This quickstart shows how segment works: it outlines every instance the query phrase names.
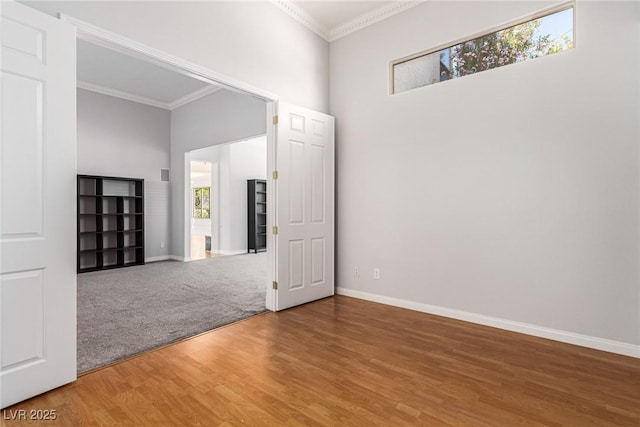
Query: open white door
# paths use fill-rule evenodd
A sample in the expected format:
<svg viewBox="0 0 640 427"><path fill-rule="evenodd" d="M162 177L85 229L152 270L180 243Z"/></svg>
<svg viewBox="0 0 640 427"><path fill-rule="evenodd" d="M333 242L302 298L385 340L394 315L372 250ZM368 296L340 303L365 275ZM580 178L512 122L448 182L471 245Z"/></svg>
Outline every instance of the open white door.
<svg viewBox="0 0 640 427"><path fill-rule="evenodd" d="M276 311L334 295L334 118L325 114L279 102L278 107L278 123L276 127L276 167L277 171L275 224L278 228L275 240L277 263Z"/></svg>
<svg viewBox="0 0 640 427"><path fill-rule="evenodd" d="M76 118L75 81L76 77L75 30L69 25L18 3L1 1L1 78L0 261L0 404L3 408L76 379L76 277L75 273L76 191Z"/></svg>

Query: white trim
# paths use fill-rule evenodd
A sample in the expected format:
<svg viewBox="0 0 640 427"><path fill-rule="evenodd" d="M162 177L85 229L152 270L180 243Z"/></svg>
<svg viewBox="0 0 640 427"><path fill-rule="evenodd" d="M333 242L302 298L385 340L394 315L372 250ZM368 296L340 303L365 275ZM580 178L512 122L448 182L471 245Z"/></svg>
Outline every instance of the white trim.
<svg viewBox="0 0 640 427"><path fill-rule="evenodd" d="M184 153L184 162L183 166L184 170L184 182L183 189L184 193L183 202L183 216L184 220L183 235L182 237L184 248L183 252L185 256L186 261L190 261L192 253L191 240L192 199L191 188L191 151L189 151Z"/></svg>
<svg viewBox="0 0 640 427"><path fill-rule="evenodd" d="M271 3L280 9L292 18L307 28L327 41L330 41L329 36L330 32L328 28L321 24L305 11L289 1L285 0L271 0Z"/></svg>
<svg viewBox="0 0 640 427"><path fill-rule="evenodd" d="M250 254L245 250L239 250L231 251L223 250L225 251L219 250L221 251L212 251L212 252L227 256L229 255L233 255ZM155 258L169 259L184 262L188 262L192 261L191 257L181 257L174 255L162 257L157 257ZM157 259L153 258L153 262ZM147 262L151 259L146 259ZM200 260L205 258L201 258Z"/></svg>
<svg viewBox="0 0 640 427"><path fill-rule="evenodd" d="M273 179L273 171L277 171L276 154L276 139L277 127L273 121L273 117L278 114L278 102L269 102L266 106L267 154L267 165L273 168L267 170L267 230L271 230L277 222L277 211L276 207L277 195L277 181ZM270 274L267 284L266 299L266 308L275 312L277 304L277 291L273 289L273 281L278 282L277 269L278 264L277 247L277 236L272 233L267 233L267 252L270 260L269 264Z"/></svg>
<svg viewBox="0 0 640 427"><path fill-rule="evenodd" d="M222 89L220 86L211 85L197 90L182 97L170 103L167 103L114 89L83 81L77 80L77 86L78 88L109 96L115 97L126 100L151 106L168 110L173 110Z"/></svg>
<svg viewBox="0 0 640 427"><path fill-rule="evenodd" d="M122 99L155 107L169 110L170 109L168 104L152 99L105 87L83 81L77 80L77 87L81 89L91 91L97 93Z"/></svg>
<svg viewBox="0 0 640 427"><path fill-rule="evenodd" d="M145 263L155 262L169 260L171 259L171 256L167 255L163 255L163 256L150 257L146 257L145 259Z"/></svg>
<svg viewBox="0 0 640 427"><path fill-rule="evenodd" d="M111 49L133 56L138 59L146 61L208 83L220 86L231 91L251 94L266 101L273 101L279 99L276 95L209 69L184 60L180 58L98 27L65 14L60 14L60 19L76 27L78 38Z"/></svg>
<svg viewBox="0 0 640 427"><path fill-rule="evenodd" d="M336 292L337 294L422 312L469 322L534 336L618 354L632 357L640 358L640 345L636 345L595 337L549 328L493 317L421 303L360 291L337 287Z"/></svg>
<svg viewBox="0 0 640 427"><path fill-rule="evenodd" d="M248 250L218 250L212 252L218 253L222 255L231 255L250 254L246 251Z"/></svg>
<svg viewBox="0 0 640 427"><path fill-rule="evenodd" d="M332 28L328 28L319 22L308 13L288 0L271 0L271 3L280 9L292 18L328 42L332 42L359 30L374 24L411 8L425 2L427 0L419 0L397 1L393 3L360 15L347 22Z"/></svg>
<svg viewBox="0 0 640 427"><path fill-rule="evenodd" d="M198 90L184 96L168 104L168 109L173 110L180 107L192 102L196 100L211 94L223 88L219 86L210 85Z"/></svg>
<svg viewBox="0 0 640 427"><path fill-rule="evenodd" d="M329 32L328 41L332 42L362 29L419 5L425 2L426 0L413 0L408 1L398 1L359 16L352 20L333 28Z"/></svg>

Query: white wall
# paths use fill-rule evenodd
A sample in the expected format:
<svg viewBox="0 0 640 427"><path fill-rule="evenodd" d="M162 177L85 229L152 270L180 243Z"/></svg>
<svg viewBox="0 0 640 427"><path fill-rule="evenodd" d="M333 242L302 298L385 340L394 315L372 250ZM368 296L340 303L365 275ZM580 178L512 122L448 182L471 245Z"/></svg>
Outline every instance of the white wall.
<svg viewBox="0 0 640 427"><path fill-rule="evenodd" d="M276 95L290 102L321 111L328 111L328 43L298 23L268 1L254 2L210 1L191 2L173 1L53 1L23 1L23 3L55 16L60 12L191 62Z"/></svg>
<svg viewBox="0 0 640 427"><path fill-rule="evenodd" d="M109 176L141 178L145 179L145 254L147 258L165 257L169 255L169 183L160 181L160 169L169 169L170 143L170 111L84 90L77 89L77 168L79 174L105 175ZM160 248L162 241L165 248Z"/></svg>
<svg viewBox="0 0 640 427"><path fill-rule="evenodd" d="M224 254L247 253L247 179L266 179L267 148L266 135L257 138L209 147L191 152L190 159L205 160L216 164L218 172L212 175L212 217L214 226L212 228L212 243L217 251Z"/></svg>
<svg viewBox="0 0 640 427"><path fill-rule="evenodd" d="M235 143L230 145L230 189L231 229L230 252L246 252L248 248L248 232L247 179L266 179L267 173L267 145L266 136Z"/></svg>
<svg viewBox="0 0 640 427"><path fill-rule="evenodd" d="M264 102L250 96L237 94L226 90L220 90L210 95L172 111L171 118L171 173L172 177L171 194L172 201L171 216L172 255L181 258L185 258L184 231L184 204L177 201L185 200L184 190L185 186L185 153L213 145L242 140L266 133L266 106ZM231 245L230 238L222 229L228 214L224 209L220 213L220 248ZM221 153L218 175L221 181L229 178L229 168L224 166L224 160ZM219 197L227 197L226 189L220 188ZM224 156L231 156L228 148Z"/></svg>
<svg viewBox="0 0 640 427"><path fill-rule="evenodd" d="M398 299L404 301L486 316L635 345L640 344L639 209L639 6L637 2L579 2L576 11L576 48L570 51L394 95L388 95L389 61L466 36L538 10L538 4L525 2L457 2L431 1L330 44L330 112L337 117L337 213L338 289ZM372 268L381 268L381 280L372 280ZM360 278L353 277L353 266L360 266Z"/></svg>

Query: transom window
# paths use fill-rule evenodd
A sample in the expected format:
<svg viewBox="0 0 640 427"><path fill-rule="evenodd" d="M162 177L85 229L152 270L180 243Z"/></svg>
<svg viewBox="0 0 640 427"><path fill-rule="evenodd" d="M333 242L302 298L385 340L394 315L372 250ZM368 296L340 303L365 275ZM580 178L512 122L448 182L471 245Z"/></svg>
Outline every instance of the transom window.
<svg viewBox="0 0 640 427"><path fill-rule="evenodd" d="M491 69L571 49L574 45L574 4L568 4L551 11L541 12L538 17L490 32L441 48L436 49L394 61L391 65L392 79L391 93L398 93Z"/></svg>

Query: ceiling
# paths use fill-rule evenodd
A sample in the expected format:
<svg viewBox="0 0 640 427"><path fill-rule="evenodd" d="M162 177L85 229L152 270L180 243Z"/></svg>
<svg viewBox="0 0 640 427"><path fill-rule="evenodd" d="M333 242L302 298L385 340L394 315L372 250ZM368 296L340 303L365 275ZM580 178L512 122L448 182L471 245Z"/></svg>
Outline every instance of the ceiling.
<svg viewBox="0 0 640 427"><path fill-rule="evenodd" d="M192 178L201 176L210 175L211 173L211 162L205 161L197 161L191 160L191 174Z"/></svg>
<svg viewBox="0 0 640 427"><path fill-rule="evenodd" d="M77 44L77 79L79 88L89 90L171 110L215 91L221 88L207 83L123 53L78 39Z"/></svg>
<svg viewBox="0 0 640 427"><path fill-rule="evenodd" d="M221 88L118 51L87 42L79 39L77 43L77 76L79 88L162 108L172 110L209 94ZM421 3L422 0L400 1L350 1L320 0L269 0L275 5L296 20L328 41L332 41Z"/></svg>

